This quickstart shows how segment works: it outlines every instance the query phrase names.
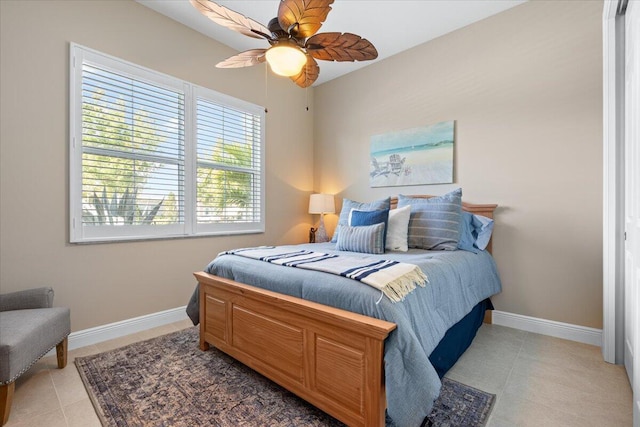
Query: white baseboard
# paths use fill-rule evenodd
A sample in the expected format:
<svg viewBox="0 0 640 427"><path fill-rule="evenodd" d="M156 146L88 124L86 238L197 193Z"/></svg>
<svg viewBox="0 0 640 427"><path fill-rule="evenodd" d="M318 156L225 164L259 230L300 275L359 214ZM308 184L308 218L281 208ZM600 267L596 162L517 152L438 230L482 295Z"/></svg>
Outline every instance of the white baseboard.
<svg viewBox="0 0 640 427"><path fill-rule="evenodd" d="M526 331L589 344L601 347L602 343L602 330L593 328L576 325L532 317L495 310L492 313L492 323L498 325L504 326Z"/></svg>
<svg viewBox="0 0 640 427"><path fill-rule="evenodd" d="M188 319L185 310L186 306L180 307L96 327L74 332L69 335L68 348L70 350L94 344L171 323ZM602 343L602 329L597 329L510 313L496 310L492 311L492 323L498 325L584 343L600 347ZM46 355L55 355L55 349L53 349Z"/></svg>
<svg viewBox="0 0 640 427"><path fill-rule="evenodd" d="M73 332L68 336L68 349L70 350L94 344L160 326L188 319L184 306L175 308L142 316L100 326L79 331ZM46 355L55 355L55 348L54 348Z"/></svg>

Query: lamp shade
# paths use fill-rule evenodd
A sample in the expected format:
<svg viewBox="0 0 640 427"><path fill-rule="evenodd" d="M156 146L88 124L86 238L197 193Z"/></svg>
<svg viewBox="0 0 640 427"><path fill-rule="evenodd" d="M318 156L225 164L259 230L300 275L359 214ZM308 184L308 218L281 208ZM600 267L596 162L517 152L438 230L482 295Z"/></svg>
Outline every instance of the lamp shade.
<svg viewBox="0 0 640 427"><path fill-rule="evenodd" d="M309 214L316 214L335 213L335 209L334 196L330 194L313 194L310 196L309 209Z"/></svg>
<svg viewBox="0 0 640 427"><path fill-rule="evenodd" d="M287 44L279 44L268 49L266 53L266 59L274 73L283 76L294 76L300 73L307 60L306 54L298 48Z"/></svg>

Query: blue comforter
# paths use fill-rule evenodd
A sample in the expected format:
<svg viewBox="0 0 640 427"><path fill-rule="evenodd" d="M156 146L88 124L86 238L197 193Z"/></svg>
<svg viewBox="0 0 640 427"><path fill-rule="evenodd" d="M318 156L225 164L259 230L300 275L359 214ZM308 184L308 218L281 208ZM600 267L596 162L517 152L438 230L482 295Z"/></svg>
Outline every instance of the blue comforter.
<svg viewBox="0 0 640 427"><path fill-rule="evenodd" d="M435 400L439 394L441 382L428 358L448 329L464 317L479 302L501 291L501 283L493 258L485 250L477 254L465 251L429 251L413 249L406 253L391 252L380 255L346 253L374 259L391 259L418 265L428 276L429 282L425 288L417 288L402 302L394 303L385 297L381 297L381 292L363 283L331 274L281 266L233 255L219 256L207 266L206 272L247 284L386 320L397 324L397 329L392 332L385 342L385 374L388 415L398 427L419 426L430 411ZM339 253L333 243L299 245L295 247L330 253Z"/></svg>

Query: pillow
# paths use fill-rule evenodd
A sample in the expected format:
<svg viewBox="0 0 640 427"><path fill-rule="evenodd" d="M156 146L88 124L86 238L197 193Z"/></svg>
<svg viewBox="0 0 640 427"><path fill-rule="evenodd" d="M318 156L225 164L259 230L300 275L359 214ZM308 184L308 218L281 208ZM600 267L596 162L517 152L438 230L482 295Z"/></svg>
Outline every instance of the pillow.
<svg viewBox="0 0 640 427"><path fill-rule="evenodd" d="M474 235L476 236L475 245L478 248L482 250L486 249L487 246L491 237L494 225L494 220L490 218L479 215L473 215L473 219Z"/></svg>
<svg viewBox="0 0 640 427"><path fill-rule="evenodd" d="M393 209L389 211L388 224L386 236L385 250L396 251L400 251L404 252L408 251L408 226L410 218L411 206L405 206L405 207Z"/></svg>
<svg viewBox="0 0 640 427"><path fill-rule="evenodd" d="M458 244L458 248L476 253L480 250L486 249L492 233L494 223L493 219L463 211L460 230L461 234L460 239Z"/></svg>
<svg viewBox="0 0 640 427"><path fill-rule="evenodd" d="M338 225L338 238L336 246L336 250L376 254L380 254L384 253L384 223L380 223L372 225L351 227L347 225Z"/></svg>
<svg viewBox="0 0 640 427"><path fill-rule="evenodd" d="M351 209L366 210L377 210L390 209L390 197L387 198L367 203L358 202L345 198L343 200L341 211L336 229L331 242L336 244L339 231L339 225L348 225L349 214Z"/></svg>
<svg viewBox="0 0 640 427"><path fill-rule="evenodd" d="M432 250L456 250L460 236L461 206L462 189L457 189L444 195L427 199L423 198L412 198L401 194L398 198L398 207L411 206L411 211L408 232L408 247Z"/></svg>
<svg viewBox="0 0 640 427"><path fill-rule="evenodd" d="M474 253L478 253L480 251L474 245L477 237L473 234L474 229L472 224L474 215L468 212L464 211L462 213L462 218L460 222L460 238L458 244L458 248L464 250L469 251Z"/></svg>
<svg viewBox="0 0 640 427"><path fill-rule="evenodd" d="M350 213L348 225L353 227L358 226L375 225L373 224L384 223L385 226L383 234L383 246L386 241L387 235L389 213L390 209L367 211L352 209Z"/></svg>

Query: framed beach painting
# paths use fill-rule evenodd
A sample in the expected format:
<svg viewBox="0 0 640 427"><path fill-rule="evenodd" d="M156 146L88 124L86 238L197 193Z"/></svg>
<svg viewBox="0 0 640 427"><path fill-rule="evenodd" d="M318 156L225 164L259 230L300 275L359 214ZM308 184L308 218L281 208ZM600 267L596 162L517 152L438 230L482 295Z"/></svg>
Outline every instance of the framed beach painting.
<svg viewBox="0 0 640 427"><path fill-rule="evenodd" d="M433 125L371 136L370 165L370 187L378 187L453 183L454 127L454 121L445 121Z"/></svg>

